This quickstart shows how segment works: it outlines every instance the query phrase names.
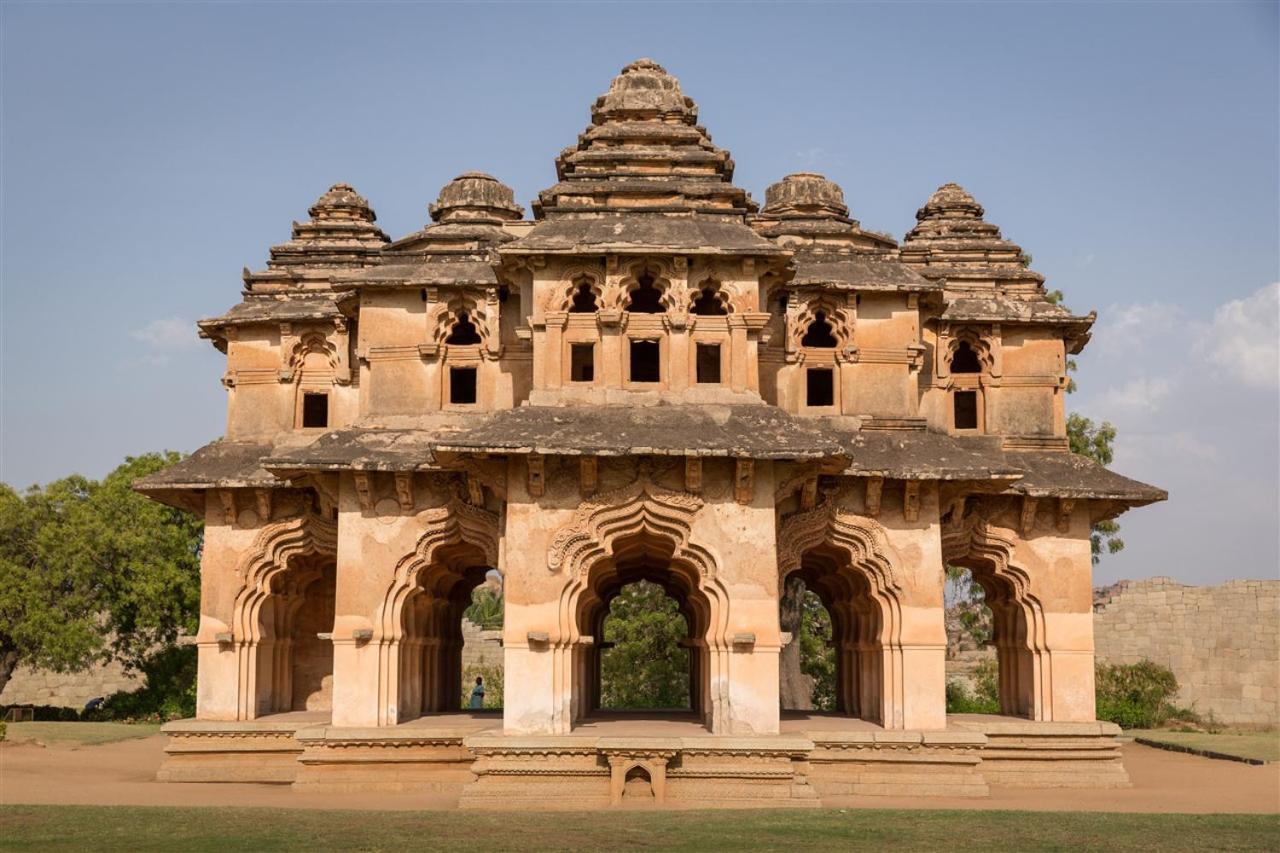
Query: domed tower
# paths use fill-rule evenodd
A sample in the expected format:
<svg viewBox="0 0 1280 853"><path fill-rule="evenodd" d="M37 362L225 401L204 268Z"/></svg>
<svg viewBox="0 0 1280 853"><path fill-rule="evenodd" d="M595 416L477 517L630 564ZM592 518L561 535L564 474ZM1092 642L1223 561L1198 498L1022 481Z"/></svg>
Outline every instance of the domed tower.
<svg viewBox="0 0 1280 853"><path fill-rule="evenodd" d="M579 402L627 405L654 401L656 393L680 400L760 402L755 354L767 317L759 298L765 277L785 274L788 252L747 227L746 216L758 208L745 191L732 183L733 161L697 122L697 108L674 77L652 60L641 59L626 66L591 108L591 125L556 160L558 183L542 192L533 208L538 223L525 236L498 249L509 275L519 280L529 313L535 363L532 402L559 405Z"/></svg>
<svg viewBox="0 0 1280 853"><path fill-rule="evenodd" d="M1064 396L1069 382L1067 357L1082 350L1096 315L1077 316L1058 303L1061 294L1046 294L1043 276L1029 268L1030 258L1019 246L1004 238L997 226L984 220L984 208L960 184L948 183L940 187L916 213L917 225L906 235L900 252L904 263L943 288L944 302L939 310L924 315L924 340L931 357L927 366L921 408L934 428L957 434L1000 434L1007 449L1067 448Z"/></svg>
<svg viewBox="0 0 1280 853"><path fill-rule="evenodd" d="M751 220L756 231L794 252L794 276L771 284L769 295L772 315L769 345L761 353L762 384L767 398L791 412L819 415L860 415L865 427L919 428L913 384L920 365L917 313L919 296L940 289L898 261L896 241L886 235L864 230L851 215L840 186L817 173L790 174L767 188L764 210Z"/></svg>
<svg viewBox="0 0 1280 853"><path fill-rule="evenodd" d="M380 265L349 277L338 288L359 296L361 353L366 409L371 416L412 415L443 410L483 411L514 406L528 387L527 343L516 336L516 328L523 324L519 293L503 285L496 271L497 247L516 239L504 226L520 221L524 212L509 187L486 173L468 171L448 182L428 209L432 224L387 246ZM499 371L498 360L505 352L512 357L513 369Z"/></svg>
<svg viewBox="0 0 1280 853"><path fill-rule="evenodd" d="M199 321L200 333L228 355L223 382L229 390L227 438L266 441L295 430L326 429L349 422L356 415L357 395L353 385L350 321L337 304L336 282L345 275L377 265L389 238L376 224L376 216L366 199L347 183L336 183L309 208L310 220L293 223L291 240L272 247L265 271L244 271L244 300L224 315Z"/></svg>

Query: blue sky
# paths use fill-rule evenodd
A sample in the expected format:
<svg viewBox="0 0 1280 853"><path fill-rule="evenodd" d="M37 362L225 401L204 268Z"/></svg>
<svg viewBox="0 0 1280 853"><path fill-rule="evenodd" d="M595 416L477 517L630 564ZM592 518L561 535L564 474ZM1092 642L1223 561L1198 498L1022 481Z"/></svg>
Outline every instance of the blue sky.
<svg viewBox="0 0 1280 853"><path fill-rule="evenodd" d="M1171 489L1171 501L1122 518L1128 549L1098 567L1099 582L1164 573L1191 583L1278 575L1280 402L1277 331L1280 270L1280 104L1276 4L483 4L8 4L2 5L0 392L0 479L20 487L76 471L99 477L128 454L163 448L192 450L223 432L220 354L195 338L194 319L219 313L239 299L241 266L258 267L328 184L348 180L370 200L393 237L421 228L440 186L462 170L487 170L513 186L522 204L554 181L553 159L586 126L590 104L626 62L648 55L667 66L701 107L701 121L737 161L736 181L761 199L765 185L792 171L817 170L840 183L863 225L902 236L930 191L949 179L965 184L1076 310L1101 312L1093 342L1082 357L1072 407L1120 427L1116 469Z"/></svg>

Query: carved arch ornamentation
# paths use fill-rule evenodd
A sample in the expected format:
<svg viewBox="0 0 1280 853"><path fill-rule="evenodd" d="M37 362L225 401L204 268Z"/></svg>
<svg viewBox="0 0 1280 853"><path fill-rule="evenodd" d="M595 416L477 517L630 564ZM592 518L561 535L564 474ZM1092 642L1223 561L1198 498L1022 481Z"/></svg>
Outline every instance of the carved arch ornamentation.
<svg viewBox="0 0 1280 853"><path fill-rule="evenodd" d="M999 661L1000 695L1002 713L1043 721L1052 721L1052 657L1047 639L1043 604L1033 592L1030 575L1013 561L1018 534L997 524L980 512L966 511L964 504L956 503L944 521L942 537L944 563L971 569L974 579L986 593L987 602L997 622L995 639Z"/></svg>
<svg viewBox="0 0 1280 853"><path fill-rule="evenodd" d="M337 524L314 514L308 515L268 524L257 535L236 569L241 585L232 607L232 640L237 656L238 683L237 720L255 719L258 712L259 647L264 638L261 610L272 595L279 595L290 616L303 602L299 593L318 573L291 571L295 559L310 556L337 556Z"/></svg>
<svg viewBox="0 0 1280 853"><path fill-rule="evenodd" d="M331 369L337 371L341 364L340 357L335 344L329 340L327 336L317 331L309 331L298 338L289 351L287 363L291 378L295 382L299 380L308 355L315 353L325 356Z"/></svg>
<svg viewBox="0 0 1280 853"><path fill-rule="evenodd" d="M709 294L718 304L723 316L734 314L741 310L737 293L715 276L706 276L695 285L691 285L688 290L685 309L690 314L697 314L696 308L700 300Z"/></svg>
<svg viewBox="0 0 1280 853"><path fill-rule="evenodd" d="M631 555L651 548L678 578L700 614L697 640L698 669L703 699L700 704L704 722L714 734L727 731L729 720L729 595L718 575L718 557L693 539L693 522L705 504L699 495L664 489L644 476L630 485L601 495L581 505L572 519L556 533L548 549L547 568L566 577L560 596L557 631L547 638L554 658L556 700L552 723L554 731L566 734L583 708L585 686L583 668L591 638L584 638L578 612L593 600L593 570L613 566L621 553Z"/></svg>
<svg viewBox="0 0 1280 853"><path fill-rule="evenodd" d="M791 351L800 352L807 348L801 343L820 313L829 325L837 344L835 348L836 358L843 359L854 346L854 330L855 324L852 312L827 294L816 294L805 299L791 319L790 335ZM800 298L797 293L792 298Z"/></svg>
<svg viewBox="0 0 1280 853"><path fill-rule="evenodd" d="M596 301L597 311L605 307L606 290L605 283L606 277L604 271L597 266L575 265L563 271L561 283L551 294L546 307L546 311L570 312L573 307L574 299L582 284L587 284Z"/></svg>
<svg viewBox="0 0 1280 853"><path fill-rule="evenodd" d="M398 561L374 619L372 642L377 648L379 679L377 713L378 725L393 725L399 722L402 705L402 653L405 647L405 608L429 573L451 562L462 564L449 566L448 570L497 567L500 532L498 515L454 497L447 504L417 513L413 523L422 530L413 549ZM467 552L479 555L479 563L465 556Z"/></svg>
<svg viewBox="0 0 1280 853"><path fill-rule="evenodd" d="M630 293L639 287L641 278L647 275L652 278L654 287L660 292L659 301L667 314L685 314L685 307L682 303L684 292L673 285L673 276L665 263L652 259L647 259L631 265L621 280L615 293L606 295L606 299L617 300L610 307L626 311L630 300Z"/></svg>
<svg viewBox="0 0 1280 853"><path fill-rule="evenodd" d="M952 329L948 336L943 356L947 374L952 372L950 366L962 343L967 344L978 360L981 367L981 373L988 375L992 374L995 362L992 340L974 328L966 326Z"/></svg>
<svg viewBox="0 0 1280 853"><path fill-rule="evenodd" d="M481 302L467 294L456 294L446 301L433 304L427 320L431 339L437 346L444 346L453 329L464 313L479 335L481 352L489 352L491 348L491 325L486 303Z"/></svg>

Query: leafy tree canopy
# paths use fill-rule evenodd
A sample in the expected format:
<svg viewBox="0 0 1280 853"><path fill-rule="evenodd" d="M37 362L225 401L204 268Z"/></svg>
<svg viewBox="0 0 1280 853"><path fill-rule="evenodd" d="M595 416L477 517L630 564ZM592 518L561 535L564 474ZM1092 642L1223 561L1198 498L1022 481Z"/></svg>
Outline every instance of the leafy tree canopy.
<svg viewBox="0 0 1280 853"><path fill-rule="evenodd" d="M688 626L675 601L656 585L642 581L625 586L613 600L604 623L605 640L615 644L603 652L602 665L601 705L605 708L634 709L690 708L689 683L689 650L679 645L688 635Z"/></svg>
<svg viewBox="0 0 1280 853"><path fill-rule="evenodd" d="M20 493L0 483L0 690L18 662L60 671L80 669L112 657L136 669L160 646L173 643L181 631L194 632L198 616L200 551L204 524L186 512L158 504L132 491L132 481L179 461L181 454L166 452L130 457L100 482L75 475Z"/></svg>

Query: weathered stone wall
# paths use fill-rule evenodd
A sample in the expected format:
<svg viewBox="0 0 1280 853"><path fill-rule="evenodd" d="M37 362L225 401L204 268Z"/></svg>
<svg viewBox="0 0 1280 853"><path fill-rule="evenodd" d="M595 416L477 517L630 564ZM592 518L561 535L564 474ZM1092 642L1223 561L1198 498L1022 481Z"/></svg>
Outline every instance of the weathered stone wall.
<svg viewBox="0 0 1280 853"><path fill-rule="evenodd" d="M462 621L462 631L464 642L462 654L462 669L464 674L471 666L491 668L501 671L503 667L503 653L501 641L502 630L485 630L478 625L465 618Z"/></svg>
<svg viewBox="0 0 1280 853"><path fill-rule="evenodd" d="M1126 581L1095 591L1095 646L1099 662L1131 663L1147 659L1171 668L1182 687L1177 701L1203 714L1212 713L1219 721L1237 725L1280 726L1280 581L1238 580L1214 587L1185 586L1163 576L1142 581Z"/></svg>
<svg viewBox="0 0 1280 853"><path fill-rule="evenodd" d="M143 687L145 677L140 673L126 674L121 664L114 662L81 672L71 673L58 673L21 666L16 669L0 696L0 705L45 705L80 709L92 698L109 696L119 691L129 691Z"/></svg>

